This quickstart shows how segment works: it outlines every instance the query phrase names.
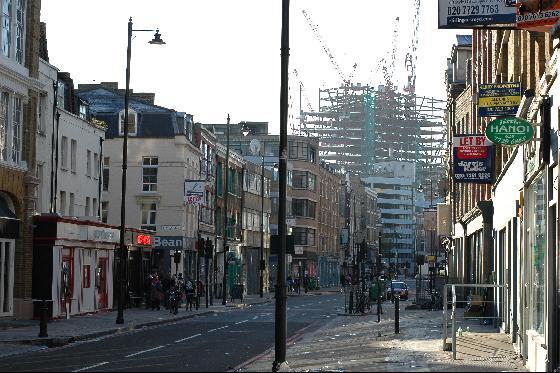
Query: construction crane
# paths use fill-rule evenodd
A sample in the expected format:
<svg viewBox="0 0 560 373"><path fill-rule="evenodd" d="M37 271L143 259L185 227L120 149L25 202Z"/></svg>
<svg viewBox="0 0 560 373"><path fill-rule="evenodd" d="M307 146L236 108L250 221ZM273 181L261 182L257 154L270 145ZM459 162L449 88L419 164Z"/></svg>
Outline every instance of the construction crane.
<svg viewBox="0 0 560 373"><path fill-rule="evenodd" d="M322 36L319 31L318 27L312 20L307 11L303 8L302 12L307 21L308 24L313 32L315 37L319 42L325 53L328 57L335 70L339 76L342 80L345 86L350 86L350 82L355 72L357 67L357 63L354 63L352 73L348 77L344 74L342 70L338 64L333 54L328 47Z"/></svg>
<svg viewBox="0 0 560 373"><path fill-rule="evenodd" d="M307 107L309 111L310 112L314 111L313 110L312 106L306 92L305 87L302 81L299 76L297 69L293 68L293 73L297 80L299 84L300 88L300 95L304 95L303 96L306 102ZM300 111L304 111L301 108L300 109ZM301 107L301 103L300 101L300 105Z"/></svg>
<svg viewBox="0 0 560 373"><path fill-rule="evenodd" d="M399 17L396 17L394 24L392 46L390 59L389 61L385 60L390 65L385 64L382 69L383 70L386 86L390 88L394 88L395 84L393 83L393 79L395 70L396 62L396 58L398 42Z"/></svg>
<svg viewBox="0 0 560 373"><path fill-rule="evenodd" d="M421 0L414 0L415 2L414 6L413 23L413 33L409 52L407 54L405 60L405 66L407 70L408 74L408 78L407 87L405 87L405 91L414 95L415 91L416 75L417 51L419 36L420 11Z"/></svg>

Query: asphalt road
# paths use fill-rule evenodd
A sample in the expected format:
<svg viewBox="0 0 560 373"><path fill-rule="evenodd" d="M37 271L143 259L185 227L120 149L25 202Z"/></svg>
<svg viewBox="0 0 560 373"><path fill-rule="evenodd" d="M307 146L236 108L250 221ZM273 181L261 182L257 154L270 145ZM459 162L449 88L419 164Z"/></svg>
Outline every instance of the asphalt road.
<svg viewBox="0 0 560 373"><path fill-rule="evenodd" d="M189 319L175 323L73 344L64 347L17 355L0 360L0 371L209 371L223 371L230 370L271 348L274 343L274 303L268 303L241 309L231 309L208 316ZM324 295L305 295L288 298L288 339L312 331L318 328L325 322L335 317L344 307L344 296L339 293L324 293Z"/></svg>

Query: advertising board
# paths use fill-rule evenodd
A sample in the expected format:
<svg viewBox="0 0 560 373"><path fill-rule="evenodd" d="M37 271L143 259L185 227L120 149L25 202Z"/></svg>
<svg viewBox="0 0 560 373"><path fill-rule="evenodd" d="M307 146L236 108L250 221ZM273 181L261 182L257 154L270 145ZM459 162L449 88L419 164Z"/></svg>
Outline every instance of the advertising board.
<svg viewBox="0 0 560 373"><path fill-rule="evenodd" d="M205 205L205 188L206 180L186 180L184 188L184 200L187 205Z"/></svg>
<svg viewBox="0 0 560 373"><path fill-rule="evenodd" d="M529 122L520 118L511 117L513 118L499 118L489 123L485 131L487 138L495 144L498 144L508 146L514 146L525 143L533 138L534 132L533 128L530 122Z"/></svg>
<svg viewBox="0 0 560 373"><path fill-rule="evenodd" d="M494 183L494 146L483 134L462 134L453 136L453 180L457 183L466 183L489 184Z"/></svg>
<svg viewBox="0 0 560 373"><path fill-rule="evenodd" d="M516 0L438 0L438 26L440 29L449 28L455 29L464 28L480 28L484 27L499 28L510 28L515 27L517 9L516 6Z"/></svg>
<svg viewBox="0 0 560 373"><path fill-rule="evenodd" d="M502 83L480 84L478 93L479 113L480 117L501 116L515 116L521 101L521 84L517 82L513 82L511 83Z"/></svg>
<svg viewBox="0 0 560 373"><path fill-rule="evenodd" d="M517 28L532 31L548 32L552 29L553 25L557 22L560 17L560 0L517 0L518 3L516 19L517 23Z"/></svg>

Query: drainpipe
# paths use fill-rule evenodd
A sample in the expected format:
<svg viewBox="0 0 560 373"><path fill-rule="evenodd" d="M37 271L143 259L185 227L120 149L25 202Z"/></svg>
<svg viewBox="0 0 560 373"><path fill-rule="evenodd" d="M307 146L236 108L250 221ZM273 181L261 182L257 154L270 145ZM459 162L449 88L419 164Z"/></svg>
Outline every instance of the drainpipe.
<svg viewBox="0 0 560 373"><path fill-rule="evenodd" d="M100 150L99 163L98 165L99 169L98 173L99 177L98 182L98 208L97 215L100 220L101 218L101 203L102 205L101 198L102 191L103 175L103 145L104 139L100 135Z"/></svg>
<svg viewBox="0 0 560 373"><path fill-rule="evenodd" d="M57 152L55 152L55 137L56 128L55 123L57 103L57 98L58 86L57 81L53 81L53 95L54 95L52 111L52 119L53 121L51 139L51 166L50 189L50 207L49 211L51 214L56 212L56 203L55 196L56 192L54 186L55 172L57 172L57 167L55 170L55 163L54 159ZM56 140L58 140L57 136Z"/></svg>

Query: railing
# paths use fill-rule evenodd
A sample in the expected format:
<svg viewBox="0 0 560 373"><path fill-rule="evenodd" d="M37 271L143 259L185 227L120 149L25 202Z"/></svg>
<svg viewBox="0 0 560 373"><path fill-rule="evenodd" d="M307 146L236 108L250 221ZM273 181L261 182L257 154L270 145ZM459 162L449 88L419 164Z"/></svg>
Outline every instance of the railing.
<svg viewBox="0 0 560 373"><path fill-rule="evenodd" d="M458 317L457 312L457 303L466 303L471 305L476 304L477 306L482 305L480 311L480 316L467 316L463 315L463 320L472 319L492 319L496 320L501 318L502 316L497 315L496 311L498 307L492 307L491 311L492 315L487 315L488 311L486 305L491 304L496 305L502 303L495 300L488 300L487 295L487 290L484 295L478 294L472 294L467 296L465 300L457 300L457 288L461 288L486 289L490 288L494 289L507 288L507 285L489 284L445 284L443 294L443 351L447 350L448 324L448 307L451 303L451 313L452 343L451 347L454 361L456 359L457 347L457 321ZM449 302L448 297L449 289L451 289L451 302ZM475 297L480 298L475 300ZM501 296L500 300L504 299Z"/></svg>

